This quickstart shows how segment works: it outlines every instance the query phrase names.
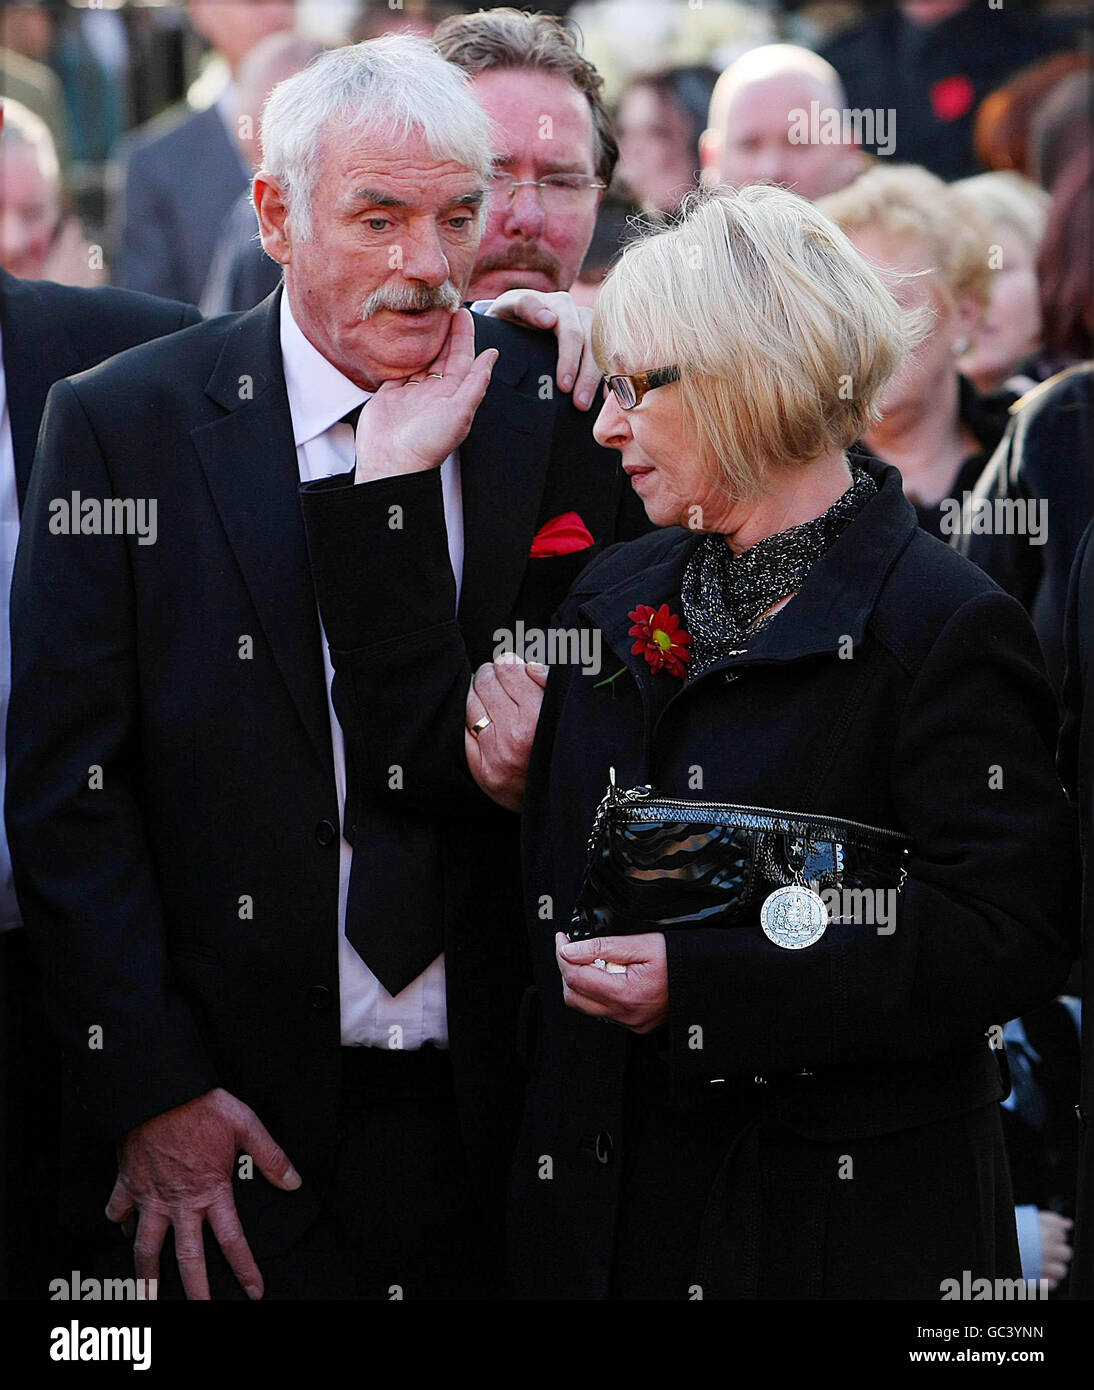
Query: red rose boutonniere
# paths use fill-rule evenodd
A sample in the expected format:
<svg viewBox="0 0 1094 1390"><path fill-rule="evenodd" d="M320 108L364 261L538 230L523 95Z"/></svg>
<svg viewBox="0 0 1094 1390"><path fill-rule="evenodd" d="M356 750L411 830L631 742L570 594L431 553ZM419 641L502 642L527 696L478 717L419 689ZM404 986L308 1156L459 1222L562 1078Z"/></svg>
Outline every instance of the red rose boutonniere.
<svg viewBox="0 0 1094 1390"><path fill-rule="evenodd" d="M663 669L682 681L685 677L685 664L691 659L687 648L691 641L691 635L682 628L680 618L670 613L667 603L656 609L642 604L628 614L635 624L629 630L629 634L637 639L632 648L633 654L643 654L653 673Z"/></svg>

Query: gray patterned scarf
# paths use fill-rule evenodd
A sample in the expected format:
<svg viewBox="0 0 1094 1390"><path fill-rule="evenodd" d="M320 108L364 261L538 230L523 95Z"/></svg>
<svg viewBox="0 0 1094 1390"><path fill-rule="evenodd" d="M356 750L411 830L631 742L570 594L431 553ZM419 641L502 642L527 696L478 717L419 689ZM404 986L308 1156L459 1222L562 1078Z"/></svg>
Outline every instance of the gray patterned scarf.
<svg viewBox="0 0 1094 1390"><path fill-rule="evenodd" d="M868 473L852 465L852 485L822 516L766 537L736 556L721 534L705 535L685 566L681 595L686 627L692 638L687 676L691 680L726 655L744 653L751 639L778 615L761 616L773 605L800 588L814 563L826 552L878 488Z"/></svg>

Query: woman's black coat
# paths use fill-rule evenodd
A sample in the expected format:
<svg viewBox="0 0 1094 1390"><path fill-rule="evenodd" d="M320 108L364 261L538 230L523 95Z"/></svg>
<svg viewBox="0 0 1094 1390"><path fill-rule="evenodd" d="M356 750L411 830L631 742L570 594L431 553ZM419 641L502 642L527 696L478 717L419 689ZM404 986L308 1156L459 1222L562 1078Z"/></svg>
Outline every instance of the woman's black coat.
<svg viewBox="0 0 1094 1390"><path fill-rule="evenodd" d="M945 545L919 530L895 468L869 464L880 488L746 655L726 658L687 686L631 652L629 609L666 602L679 615L681 571L698 538L674 527L608 551L577 581L557 624L598 629L604 640L600 675L561 665L551 672L530 769L523 827L528 910L537 986L525 1014L532 1078L511 1187L512 1263L520 1290L530 1296L596 1298L624 1292L686 1297L939 1297L942 1279L1017 1274L1012 1206L996 1106L1005 1089L991 1029L1049 999L1064 985L1071 959L1077 871L1073 822L1053 767L1057 712L1033 631L1021 606ZM827 814L903 831L915 844L894 929L833 925L814 947L787 952L755 929L696 928L668 934L669 1015L664 1028L644 1039L563 1005L553 932L565 929L582 881L586 839L612 765L622 787L649 783L669 795Z"/></svg>

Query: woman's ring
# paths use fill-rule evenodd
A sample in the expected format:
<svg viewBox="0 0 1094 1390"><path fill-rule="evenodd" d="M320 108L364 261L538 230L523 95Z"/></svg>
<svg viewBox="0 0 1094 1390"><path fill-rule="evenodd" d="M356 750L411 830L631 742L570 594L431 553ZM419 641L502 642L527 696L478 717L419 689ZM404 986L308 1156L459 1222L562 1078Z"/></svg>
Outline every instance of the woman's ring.
<svg viewBox="0 0 1094 1390"><path fill-rule="evenodd" d="M432 372L427 374L427 377L432 378L443 379L445 373L441 372Z"/></svg>
<svg viewBox="0 0 1094 1390"><path fill-rule="evenodd" d="M477 739L481 733L493 722L489 715L483 715L470 726L469 732Z"/></svg>

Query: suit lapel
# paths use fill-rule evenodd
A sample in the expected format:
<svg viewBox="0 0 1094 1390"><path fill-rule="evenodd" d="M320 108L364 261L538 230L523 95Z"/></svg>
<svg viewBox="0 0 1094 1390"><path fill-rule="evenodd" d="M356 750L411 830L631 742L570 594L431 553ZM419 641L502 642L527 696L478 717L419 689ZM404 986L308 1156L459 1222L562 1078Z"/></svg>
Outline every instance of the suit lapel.
<svg viewBox="0 0 1094 1390"><path fill-rule="evenodd" d="M525 370L522 363L503 357L497 362L491 382L467 438L459 450L465 550L459 621L473 663L487 659L495 646L494 631L509 626L527 564L544 485L554 423L555 403L515 389Z"/></svg>
<svg viewBox="0 0 1094 1390"><path fill-rule="evenodd" d="M330 727L319 621L298 494L299 472L280 352L278 291L255 309L241 316L228 338L205 392L227 410L222 418L193 430L192 437L218 512L278 666L324 767L331 767Z"/></svg>
<svg viewBox="0 0 1094 1390"><path fill-rule="evenodd" d="M47 302L36 284L18 279L0 269L0 326L3 336L3 361L14 457L19 505L21 510L29 483L39 425L50 386L56 381L79 370L80 364L65 333L53 324Z"/></svg>

